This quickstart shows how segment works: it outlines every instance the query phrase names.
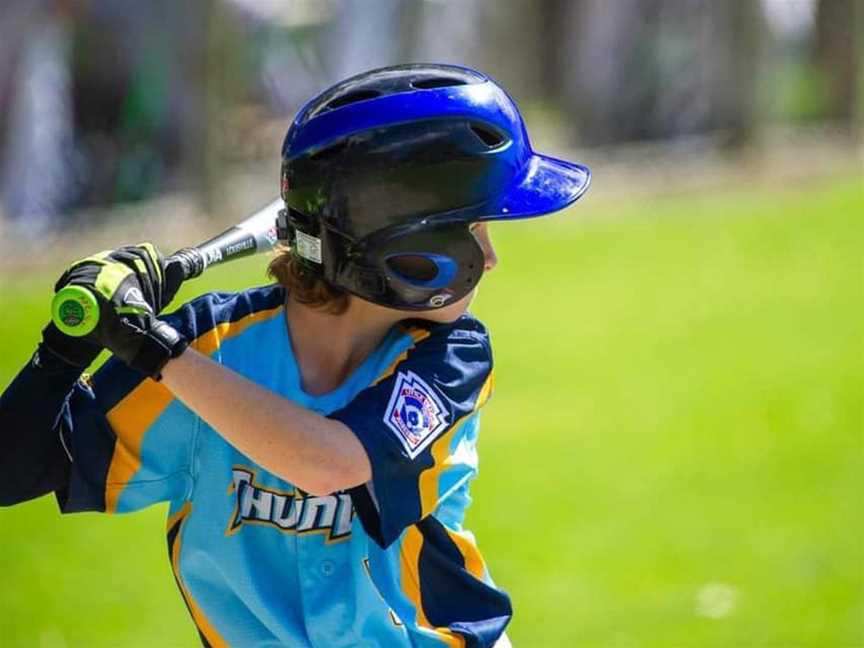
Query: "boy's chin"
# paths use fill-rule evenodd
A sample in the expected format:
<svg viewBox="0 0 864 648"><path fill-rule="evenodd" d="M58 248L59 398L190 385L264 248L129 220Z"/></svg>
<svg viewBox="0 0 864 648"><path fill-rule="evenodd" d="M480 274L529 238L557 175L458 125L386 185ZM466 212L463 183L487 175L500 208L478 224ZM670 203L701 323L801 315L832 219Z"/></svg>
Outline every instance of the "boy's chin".
<svg viewBox="0 0 864 648"><path fill-rule="evenodd" d="M417 312L416 317L427 320L439 323L450 323L456 320L464 314L468 309L476 293L476 288L463 298L451 304L438 309Z"/></svg>

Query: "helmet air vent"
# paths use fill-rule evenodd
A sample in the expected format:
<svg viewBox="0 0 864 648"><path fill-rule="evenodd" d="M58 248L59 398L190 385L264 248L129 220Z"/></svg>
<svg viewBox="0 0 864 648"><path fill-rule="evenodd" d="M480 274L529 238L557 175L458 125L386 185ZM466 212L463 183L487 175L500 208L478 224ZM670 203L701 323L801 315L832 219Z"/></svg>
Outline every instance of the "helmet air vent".
<svg viewBox="0 0 864 648"><path fill-rule="evenodd" d="M357 90L337 97L332 100L325 106L325 110L329 110L355 103L375 98L381 95L380 92L373 90Z"/></svg>
<svg viewBox="0 0 864 648"><path fill-rule="evenodd" d="M463 79L452 77L435 77L431 78L414 80L409 84L416 89L433 89L446 87L466 85L468 83Z"/></svg>
<svg viewBox="0 0 864 648"><path fill-rule="evenodd" d="M490 148L495 148L501 145L505 141L504 137L494 130L480 123L473 122L469 124L469 126L473 133L485 144Z"/></svg>

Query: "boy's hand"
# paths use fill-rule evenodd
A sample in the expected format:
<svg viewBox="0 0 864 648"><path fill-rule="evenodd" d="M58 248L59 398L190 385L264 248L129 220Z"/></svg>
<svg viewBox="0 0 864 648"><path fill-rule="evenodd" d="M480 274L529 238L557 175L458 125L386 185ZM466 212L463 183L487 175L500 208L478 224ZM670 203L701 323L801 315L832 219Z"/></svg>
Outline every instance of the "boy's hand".
<svg viewBox="0 0 864 648"><path fill-rule="evenodd" d="M163 257L153 245L145 243L95 255L73 263L56 284L55 291L69 284L84 286L95 296L99 304L100 314L98 325L84 340L109 350L130 366L152 376L157 376L167 360L185 350L185 340L169 325L156 319L156 315L170 302L182 282L177 275L166 271Z"/></svg>
<svg viewBox="0 0 864 648"><path fill-rule="evenodd" d="M143 243L135 246L125 246L113 251L104 251L92 256L74 262L64 273L55 285L55 292L68 284L86 286L96 295L111 303L122 313L148 312L156 316L170 303L180 286L182 279L177 272L167 271L163 256L153 244Z"/></svg>

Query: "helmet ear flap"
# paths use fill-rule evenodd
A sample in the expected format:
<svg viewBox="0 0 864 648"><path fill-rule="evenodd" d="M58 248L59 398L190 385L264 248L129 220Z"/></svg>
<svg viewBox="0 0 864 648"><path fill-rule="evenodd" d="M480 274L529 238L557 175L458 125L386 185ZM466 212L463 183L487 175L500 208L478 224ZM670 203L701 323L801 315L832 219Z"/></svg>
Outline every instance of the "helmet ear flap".
<svg viewBox="0 0 864 648"><path fill-rule="evenodd" d="M483 251L470 231L468 223L457 222L433 225L419 223L388 228L375 233L363 242L363 266L374 268L383 279L384 295L365 295L353 290L358 295L370 301L396 308L410 310L429 310L443 307L466 296L478 283L482 275L484 264Z"/></svg>

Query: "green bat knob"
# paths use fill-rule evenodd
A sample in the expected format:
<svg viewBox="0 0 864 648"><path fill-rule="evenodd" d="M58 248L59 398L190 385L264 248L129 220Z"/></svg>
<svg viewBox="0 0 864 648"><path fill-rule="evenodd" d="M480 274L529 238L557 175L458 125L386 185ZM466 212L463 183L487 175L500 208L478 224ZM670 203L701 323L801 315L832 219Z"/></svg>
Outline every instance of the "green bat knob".
<svg viewBox="0 0 864 648"><path fill-rule="evenodd" d="M95 329L98 323L100 314L99 303L89 289L76 285L67 285L60 289L54 296L52 303L52 321L62 333L74 337L83 337Z"/></svg>

